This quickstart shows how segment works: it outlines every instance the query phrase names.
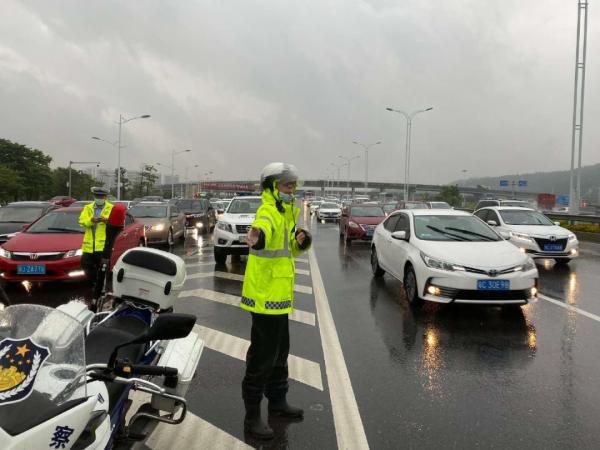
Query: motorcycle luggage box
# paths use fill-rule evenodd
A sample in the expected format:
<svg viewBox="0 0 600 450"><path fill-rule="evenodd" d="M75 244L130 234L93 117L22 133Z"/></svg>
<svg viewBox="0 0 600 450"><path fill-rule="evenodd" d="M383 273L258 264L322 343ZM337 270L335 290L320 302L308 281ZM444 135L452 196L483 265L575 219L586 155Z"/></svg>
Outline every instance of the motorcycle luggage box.
<svg viewBox="0 0 600 450"><path fill-rule="evenodd" d="M176 388L166 388L169 393L177 396L184 397L195 374L204 346L204 342L196 333L192 332L186 337L179 339L167 341L167 345L158 362L157 365L178 368L178 383ZM153 395L152 400L152 407L165 411L174 412L175 406L172 400L157 395Z"/></svg>
<svg viewBox="0 0 600 450"><path fill-rule="evenodd" d="M117 297L154 305L164 310L172 307L184 285L186 274L185 262L179 256L153 248L138 247L126 251L119 259L113 269L113 294Z"/></svg>

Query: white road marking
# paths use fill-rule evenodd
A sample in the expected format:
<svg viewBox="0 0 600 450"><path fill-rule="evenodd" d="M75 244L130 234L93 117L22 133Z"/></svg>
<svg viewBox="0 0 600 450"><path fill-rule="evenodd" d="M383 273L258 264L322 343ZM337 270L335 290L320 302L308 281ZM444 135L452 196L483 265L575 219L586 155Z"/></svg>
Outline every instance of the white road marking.
<svg viewBox="0 0 600 450"><path fill-rule="evenodd" d="M577 313L587 317L600 323L600 316L588 312L559 300L554 299L542 294L537 297L549 302L566 309Z"/></svg>
<svg viewBox="0 0 600 450"><path fill-rule="evenodd" d="M295 268L295 273L298 274L309 276L310 276L310 271L308 270L303 269Z"/></svg>
<svg viewBox="0 0 600 450"><path fill-rule="evenodd" d="M240 281L244 281L244 275L226 272L215 271L213 272L205 272L195 273L187 275L187 279L205 278L209 278L213 277L226 279ZM307 294L312 295L313 289L309 286L302 285L296 284L294 287L294 291Z"/></svg>
<svg viewBox="0 0 600 450"><path fill-rule="evenodd" d="M297 262L309 264L309 260L304 258L295 258L295 262Z"/></svg>
<svg viewBox="0 0 600 450"><path fill-rule="evenodd" d="M213 266L215 265L215 261L204 261L206 262L188 263L186 264L186 268L191 268L195 267L212 265Z"/></svg>
<svg viewBox="0 0 600 450"><path fill-rule="evenodd" d="M206 347L234 358L244 361L246 360L246 355L250 341L199 325L195 325L194 330L204 341ZM288 358L289 377L295 380L322 391L323 387L320 366L318 363L290 354Z"/></svg>
<svg viewBox="0 0 600 450"><path fill-rule="evenodd" d="M179 298L190 297L200 298L223 304L239 307L241 297L207 289L195 289L193 290L183 291L179 294ZM290 320L303 323L308 325L315 326L315 315L312 313L296 309L289 315Z"/></svg>
<svg viewBox="0 0 600 450"><path fill-rule="evenodd" d="M315 300L325 364L327 378L338 445L338 449L368 449L369 447L347 368L327 297L314 249L310 249L309 254Z"/></svg>

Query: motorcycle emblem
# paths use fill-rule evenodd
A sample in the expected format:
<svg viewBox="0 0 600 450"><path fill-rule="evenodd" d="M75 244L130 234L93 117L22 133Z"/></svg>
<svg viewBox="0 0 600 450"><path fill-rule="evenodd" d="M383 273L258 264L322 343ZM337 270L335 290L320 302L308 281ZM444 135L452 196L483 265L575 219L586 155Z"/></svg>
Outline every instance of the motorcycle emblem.
<svg viewBox="0 0 600 450"><path fill-rule="evenodd" d="M50 355L48 348L38 345L29 338L18 340L7 338L0 342L0 406L6 404L18 402L24 400L31 394L34 383L39 370Z"/></svg>

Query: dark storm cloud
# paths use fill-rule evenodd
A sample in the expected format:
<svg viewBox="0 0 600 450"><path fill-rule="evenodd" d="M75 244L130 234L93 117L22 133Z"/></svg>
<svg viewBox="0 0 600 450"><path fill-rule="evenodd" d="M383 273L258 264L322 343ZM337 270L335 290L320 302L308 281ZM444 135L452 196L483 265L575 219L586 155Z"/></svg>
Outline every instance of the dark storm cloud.
<svg viewBox="0 0 600 450"><path fill-rule="evenodd" d="M396 180L403 172L404 121L400 116L383 111L386 105L411 110L434 105L434 110L415 119L413 127L413 181L444 182L460 177L461 168L478 175L553 169L568 167L569 156L576 3L563 1L527 2L506 0L474 1L340 1L242 1L132 2L110 1L4 1L0 37L0 135L50 152L59 165L71 159L101 159L106 167L117 165L113 148L91 140L92 134L115 140L117 115L152 114L152 119L132 122L124 128L123 164L133 169L142 162L169 162L169 149L192 148L193 152L180 157L179 167L197 164L223 178L253 178L261 166L274 159L295 162L307 177L321 176L339 154L360 154L352 140L385 142L371 154L371 179ZM599 35L590 27L588 87L584 162L600 161L600 132L593 125L600 113L594 52ZM353 178L363 178L362 160L353 165ZM592 7L590 21L599 16Z"/></svg>

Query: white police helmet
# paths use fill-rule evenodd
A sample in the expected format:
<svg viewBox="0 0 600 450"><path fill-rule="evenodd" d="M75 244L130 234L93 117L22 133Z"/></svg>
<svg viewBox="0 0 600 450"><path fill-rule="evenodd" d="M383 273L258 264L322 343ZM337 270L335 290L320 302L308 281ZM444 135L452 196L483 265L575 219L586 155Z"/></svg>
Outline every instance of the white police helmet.
<svg viewBox="0 0 600 450"><path fill-rule="evenodd" d="M269 164L262 169L260 181L263 189L268 189L272 188L275 181L282 183L298 182L298 170L294 165L280 162L275 162Z"/></svg>

